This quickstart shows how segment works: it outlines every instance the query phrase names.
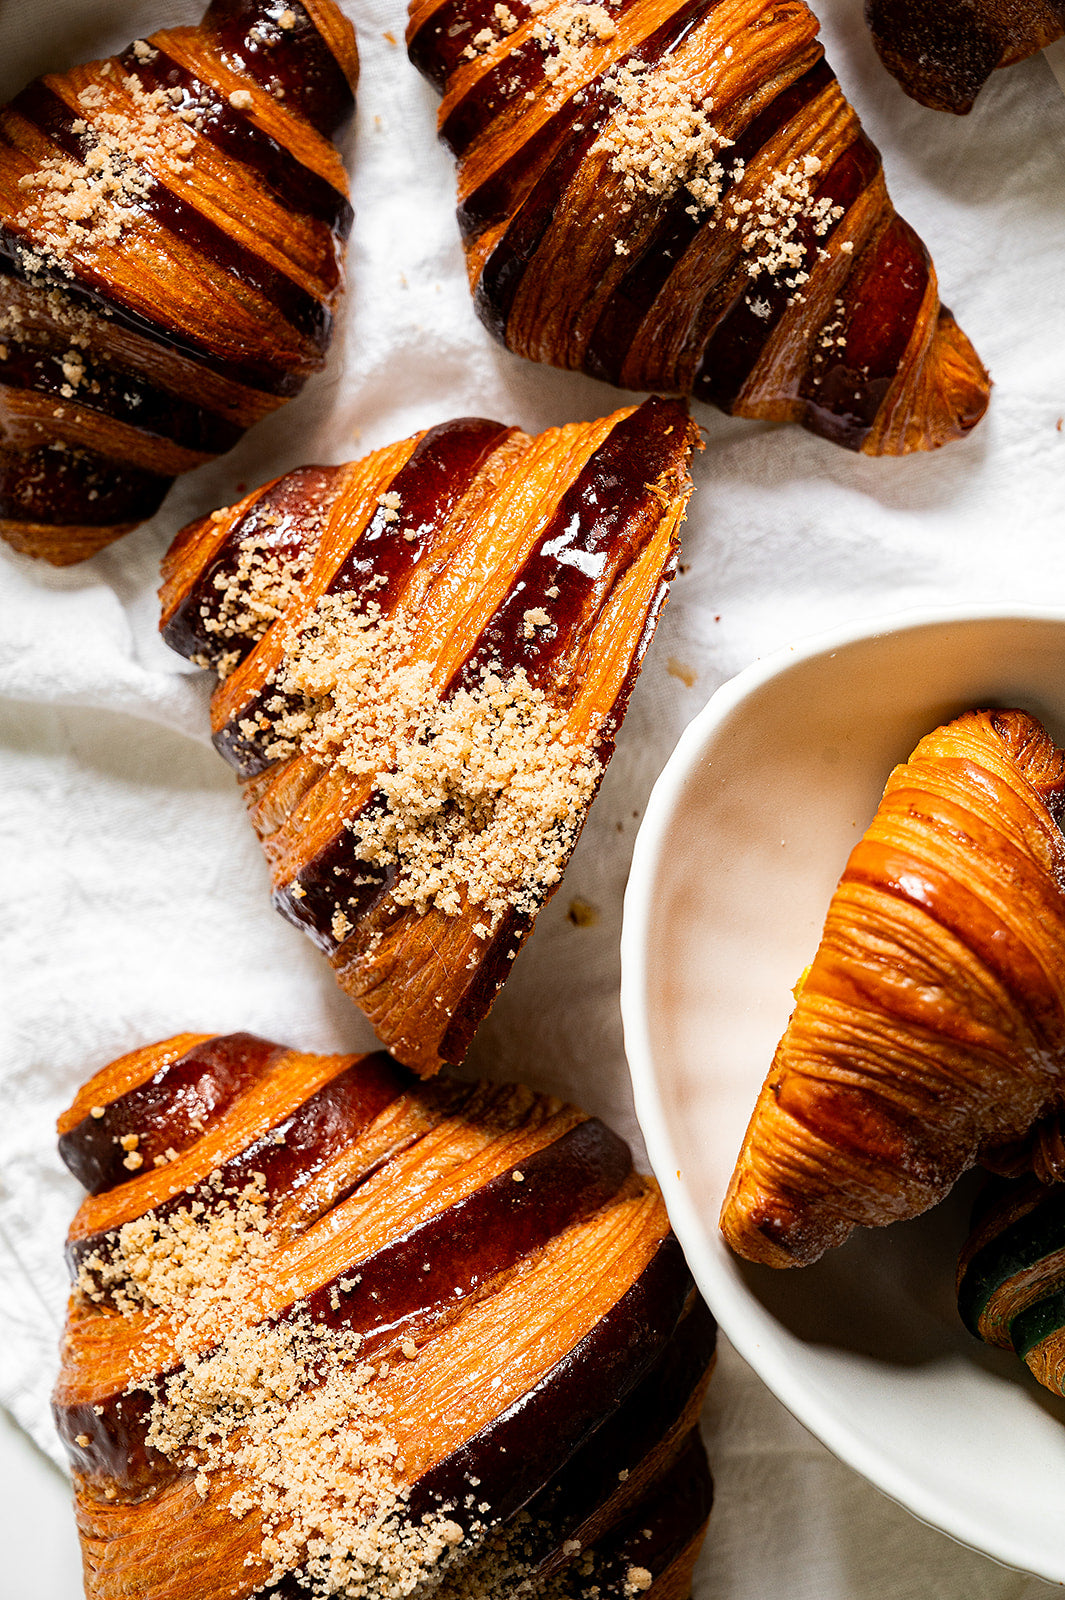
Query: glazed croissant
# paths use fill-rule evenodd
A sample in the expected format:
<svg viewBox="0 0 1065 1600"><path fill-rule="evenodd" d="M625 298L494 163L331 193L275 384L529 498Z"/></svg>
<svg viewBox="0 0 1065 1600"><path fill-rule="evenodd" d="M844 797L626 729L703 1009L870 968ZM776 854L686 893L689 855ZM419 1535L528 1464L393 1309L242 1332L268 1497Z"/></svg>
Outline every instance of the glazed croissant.
<svg viewBox="0 0 1065 1600"><path fill-rule="evenodd" d="M247 427L294 395L325 360L351 217L344 168L330 138L351 113L358 66L353 29L331 0L214 0L201 24L138 39L123 55L33 82L0 113L0 534L17 549L61 565L83 560L154 513L175 476L232 447Z"/></svg>
<svg viewBox="0 0 1065 1600"><path fill-rule="evenodd" d="M981 88L996 69L1020 62L1065 34L1065 4L1060 0L866 0L866 16L880 57L911 97L932 108L960 113L969 112Z"/></svg>
<svg viewBox="0 0 1065 1600"><path fill-rule="evenodd" d="M1030 1175L1018 1180L993 1179L981 1195L974 1211L972 1232L960 1258L957 1283L959 1311L969 1331L988 1344L1016 1352L1039 1382L1057 1394L1065 1394L1065 1183L1046 1185Z"/></svg>
<svg viewBox="0 0 1065 1600"><path fill-rule="evenodd" d="M1065 843L1059 824L1065 788L1065 757L1035 720L1019 710L969 712L921 741L907 764L893 772L873 823L853 852L830 905L824 932L750 1123L722 1211L721 1228L739 1254L776 1266L806 1264L843 1240L856 1225L877 1226L918 1214L940 1199L964 1169L1014 1143L1065 1102Z"/></svg>
<svg viewBox="0 0 1065 1600"><path fill-rule="evenodd" d="M696 1293L653 1181L634 1174L627 1147L596 1119L518 1086L416 1080L389 1057L303 1055L251 1035L182 1035L112 1063L86 1085L60 1121L61 1154L88 1191L68 1238L73 1285L54 1412L72 1463L88 1600L223 1600L258 1593L379 1600L413 1594L458 1600L686 1597L710 1506L711 1482L696 1422L714 1357L715 1323Z"/></svg>
<svg viewBox="0 0 1065 1600"><path fill-rule="evenodd" d="M460 1060L567 861L608 759L674 569L695 430L679 404L653 399L600 421L554 429L536 438L484 419L461 419L428 430L349 465L298 470L182 531L164 562L163 631L168 643L222 677L211 706L215 744L243 778L245 797L271 867L278 909L313 938L393 1055L423 1074Z"/></svg>
<svg viewBox="0 0 1065 1600"><path fill-rule="evenodd" d="M938 447L971 430L986 409L990 381L968 340L939 301L935 273L922 242L890 205L879 158L824 59L813 14L798 0L611 0L587 4L564 0L413 0L407 37L411 59L443 94L439 134L458 159L459 216L477 308L486 326L514 352L633 388L688 393L739 416L794 421L853 450L889 455Z"/></svg>

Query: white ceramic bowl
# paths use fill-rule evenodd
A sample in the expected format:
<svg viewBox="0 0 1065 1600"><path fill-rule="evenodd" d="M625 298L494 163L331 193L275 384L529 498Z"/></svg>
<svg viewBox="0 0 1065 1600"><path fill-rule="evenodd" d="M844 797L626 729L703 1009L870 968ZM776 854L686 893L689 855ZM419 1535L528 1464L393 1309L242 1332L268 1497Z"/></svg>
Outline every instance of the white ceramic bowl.
<svg viewBox="0 0 1065 1600"><path fill-rule="evenodd" d="M726 1247L716 1227L720 1206L755 1098L792 1007L792 987L815 950L828 902L852 845L875 811L886 777L924 733L965 709L988 704L1027 708L1065 742L1065 612L986 610L907 613L803 642L755 664L721 688L684 734L652 794L637 843L624 907L622 1005L636 1104L652 1163L696 1278L730 1340L796 1416L837 1454L918 1517L1006 1564L1065 1584L1065 1405L1031 1381L1019 1360L971 1339L954 1309L953 1272L978 1178L971 1174L940 1207L913 1222L861 1232L811 1268L783 1272L742 1263Z"/></svg>

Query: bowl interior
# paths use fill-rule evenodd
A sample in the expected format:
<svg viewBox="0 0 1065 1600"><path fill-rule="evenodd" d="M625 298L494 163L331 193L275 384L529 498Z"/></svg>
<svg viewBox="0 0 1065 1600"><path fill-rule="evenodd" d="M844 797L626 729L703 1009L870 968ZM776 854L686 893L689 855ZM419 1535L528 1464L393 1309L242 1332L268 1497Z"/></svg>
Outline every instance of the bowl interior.
<svg viewBox="0 0 1065 1600"><path fill-rule="evenodd" d="M1013 1356L984 1347L966 1333L955 1310L952 1275L979 1176L971 1174L940 1207L913 1222L856 1233L846 1245L805 1270L778 1272L739 1261L716 1231L720 1206L754 1101L792 1007L792 987L816 948L828 902L853 844L873 815L887 776L926 732L964 710L982 705L1018 706L1038 716L1058 740L1065 741L1065 616L1038 614L900 619L885 627L782 653L727 684L688 730L658 783L638 841L626 902L622 1004L637 1107L653 1165L697 1279L730 1339L793 1412L843 1458L924 1520L1001 1561L1065 1583L1065 1545L1060 1536L1060 1499L1065 1477L1065 1403L1039 1388Z"/></svg>

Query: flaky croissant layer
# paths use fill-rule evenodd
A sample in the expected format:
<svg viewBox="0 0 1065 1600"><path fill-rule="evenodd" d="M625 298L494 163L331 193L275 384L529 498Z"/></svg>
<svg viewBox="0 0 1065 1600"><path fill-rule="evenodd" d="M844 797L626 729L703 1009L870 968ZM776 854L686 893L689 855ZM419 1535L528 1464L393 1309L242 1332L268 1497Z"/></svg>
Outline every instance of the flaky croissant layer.
<svg viewBox="0 0 1065 1600"><path fill-rule="evenodd" d="M653 399L604 419L549 430L536 438L484 418L457 418L342 467L301 468L183 530L164 562L163 633L170 644L222 678L211 705L215 744L242 776L246 801L274 875L276 905L322 949L393 1055L425 1075L462 1058L543 905L557 887L605 768L677 562L677 534L691 488L687 469L698 436L683 406Z"/></svg>
<svg viewBox="0 0 1065 1600"><path fill-rule="evenodd" d="M62 565L84 559L155 512L173 477L232 447L247 427L295 394L324 361L342 278L343 247L352 221L345 170L330 139L352 111L358 63L353 29L332 0L213 0L200 26L168 30L134 42L123 55L39 79L0 112L0 534L18 550Z"/></svg>
<svg viewBox="0 0 1065 1600"><path fill-rule="evenodd" d="M940 1200L965 1168L1019 1141L1040 1117L1065 1100L1065 841L1058 823L1065 791L1065 757L1035 719L1020 711L982 711L969 714L927 736L889 781L872 825L855 849L832 899L822 938L754 1111L722 1210L721 1229L739 1254L776 1266L809 1263L860 1225L877 1226L917 1214Z"/></svg>
<svg viewBox="0 0 1065 1600"><path fill-rule="evenodd" d="M688 1593L712 1492L696 1422L714 1356L715 1324L695 1292L654 1183L634 1173L626 1146L595 1118L517 1086L417 1080L387 1056L304 1055L251 1035L183 1035L114 1062L87 1084L60 1122L62 1156L89 1191L67 1240L73 1284L54 1413L72 1463L88 1600L239 1600L254 1593L354 1600L507 1600L517 1592L536 1600L679 1600Z"/></svg>
<svg viewBox="0 0 1065 1600"><path fill-rule="evenodd" d="M973 348L940 301L929 253L890 203L879 158L823 56L815 16L798 0L611 0L585 5L566 0L413 0L407 38L412 60L443 94L439 134L458 159L459 216L476 305L488 328L516 353L633 388L692 394L736 415L795 422L854 450L887 455L935 448L969 432L986 409L990 381Z"/></svg>

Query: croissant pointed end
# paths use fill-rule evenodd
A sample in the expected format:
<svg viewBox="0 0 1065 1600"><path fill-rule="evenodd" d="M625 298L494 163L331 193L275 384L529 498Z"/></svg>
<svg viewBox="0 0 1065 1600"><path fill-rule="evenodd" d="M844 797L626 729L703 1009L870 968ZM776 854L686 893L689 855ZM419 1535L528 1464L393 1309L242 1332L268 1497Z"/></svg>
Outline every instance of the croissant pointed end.
<svg viewBox="0 0 1065 1600"><path fill-rule="evenodd" d="M969 339L946 308L941 307L920 373L920 394L917 399L902 386L884 408L876 426L862 447L865 454L898 455L920 451L931 451L965 437L980 421L988 409L992 380Z"/></svg>
<svg viewBox="0 0 1065 1600"><path fill-rule="evenodd" d="M76 565L88 559L135 528L136 522L100 527L65 526L0 520L0 537L17 553L42 560L56 567Z"/></svg>

